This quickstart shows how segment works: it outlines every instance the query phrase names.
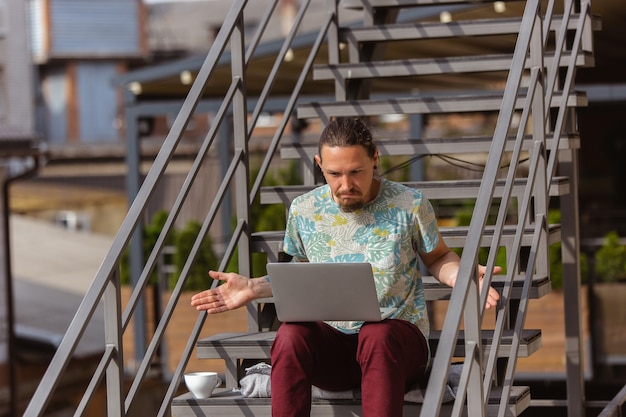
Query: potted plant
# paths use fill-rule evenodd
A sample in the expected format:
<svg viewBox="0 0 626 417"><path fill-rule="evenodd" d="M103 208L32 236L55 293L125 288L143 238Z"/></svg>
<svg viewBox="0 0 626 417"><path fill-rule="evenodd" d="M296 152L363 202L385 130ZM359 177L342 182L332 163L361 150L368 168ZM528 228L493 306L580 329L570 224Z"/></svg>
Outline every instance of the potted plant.
<svg viewBox="0 0 626 417"><path fill-rule="evenodd" d="M609 232L605 237L603 244L595 254L595 267L594 271L595 279L592 290L594 311L593 328L594 326L595 340L596 360L605 365L626 361L626 305L626 245L621 243L617 232Z"/></svg>
<svg viewBox="0 0 626 417"><path fill-rule="evenodd" d="M622 281L626 282L626 245L621 244L619 235L614 230L605 236L604 243L595 254L595 275L599 283L614 283Z"/></svg>

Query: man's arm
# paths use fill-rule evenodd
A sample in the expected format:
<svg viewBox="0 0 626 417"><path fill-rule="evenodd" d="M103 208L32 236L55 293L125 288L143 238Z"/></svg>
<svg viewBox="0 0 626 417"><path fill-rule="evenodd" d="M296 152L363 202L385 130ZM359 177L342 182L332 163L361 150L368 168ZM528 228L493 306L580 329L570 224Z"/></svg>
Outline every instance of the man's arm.
<svg viewBox="0 0 626 417"><path fill-rule="evenodd" d="M454 288L457 278L460 260L459 256L448 247L443 240L441 234L439 234L438 243L433 251L426 253L421 253L420 256L425 266L436 279L442 283ZM490 287L485 307L488 309L496 306L500 296L498 292L492 287ZM481 265L478 266L479 280L479 285L481 289L486 268ZM497 273L501 271L501 267L495 266L493 272Z"/></svg>
<svg viewBox="0 0 626 417"><path fill-rule="evenodd" d="M450 249L445 243L440 233L438 239L438 243L433 251L426 253L420 253L420 256L425 266L436 279L442 283L453 288L456 281L460 260L457 254Z"/></svg>

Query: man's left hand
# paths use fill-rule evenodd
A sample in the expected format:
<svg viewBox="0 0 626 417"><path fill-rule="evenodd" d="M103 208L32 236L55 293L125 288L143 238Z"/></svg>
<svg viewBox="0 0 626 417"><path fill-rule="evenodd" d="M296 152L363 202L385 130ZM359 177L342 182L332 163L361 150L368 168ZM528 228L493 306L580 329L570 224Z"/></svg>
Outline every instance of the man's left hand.
<svg viewBox="0 0 626 417"><path fill-rule="evenodd" d="M490 285L487 298L485 305L485 309L489 309L493 307L496 307L500 297L499 293ZM486 267L482 265L478 265L479 285L479 289L482 291L483 282L486 271ZM496 274L502 271L502 268L496 265L493 270L493 274Z"/></svg>

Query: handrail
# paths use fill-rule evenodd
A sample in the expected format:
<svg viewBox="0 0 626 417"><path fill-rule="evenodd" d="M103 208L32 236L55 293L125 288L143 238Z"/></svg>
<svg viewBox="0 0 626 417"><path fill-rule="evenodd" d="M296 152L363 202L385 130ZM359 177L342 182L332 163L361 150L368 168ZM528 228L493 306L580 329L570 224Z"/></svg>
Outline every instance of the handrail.
<svg viewBox="0 0 626 417"><path fill-rule="evenodd" d="M564 84L562 88L562 92L568 92L572 90L577 67L576 68L575 62L582 45L582 38L588 18L591 13L590 3L586 2L582 2L582 9L579 15L579 19L572 46L572 55L566 73ZM552 139L556 140L555 145L558 145L560 141L559 134L563 131L567 115L567 108L565 96L559 107ZM556 169L557 156L558 152L552 152L549 159L548 166L549 181L555 175ZM548 116L546 109L546 119Z"/></svg>
<svg viewBox="0 0 626 417"><path fill-rule="evenodd" d="M257 187L252 189L241 173L248 172L247 140L266 101L284 58L294 40L311 0L304 1L290 32L286 39L253 113L254 117L248 123L245 93L242 89L245 85L246 70L277 6L278 0L270 2L251 42L247 47L243 41L243 13L248 0L236 0L232 4L221 28L162 146L153 163L80 307L25 412L24 416L40 416L44 412L59 381L100 300L118 312L105 318L105 326L111 334L112 344L107 346L75 413L82 416L95 392L106 376L108 397L110 415L125 415L129 410L146 376L153 357L163 337L183 288L192 263L234 179L238 189L243 185L248 187L245 197L246 202L254 198L269 165L271 154L267 155L261 171L257 177ZM230 167L218 190L188 258L125 398L121 383L123 365L121 343L121 335L126 331L167 239L204 161L232 105L235 133L245 138L233 157ZM203 91L230 41L233 80L195 158L183 185L168 215L164 226L146 261L123 314L120 310L119 282L111 287L112 279L120 280L118 274L111 274L119 269L119 262L137 227L147 205L166 169L189 121L203 96ZM271 147L275 150L297 101L306 78L320 49L334 16L328 16L300 76L283 117L281 128L272 141ZM185 351L173 376L158 415L166 414L205 318L201 314ZM245 203L238 205L242 215L229 243L220 269L224 270L236 247L250 233L247 221L249 206ZM238 131L239 126L246 126L245 131Z"/></svg>
<svg viewBox="0 0 626 417"><path fill-rule="evenodd" d="M272 88L277 77L278 72L288 53L291 45L297 34L311 0L307 0L302 2L298 13L288 35L287 36L276 58L273 66L268 76L268 81L264 86L258 100L257 104L252 113L249 124L248 134L251 134L255 126L271 89ZM287 113L288 117L291 113Z"/></svg>
<svg viewBox="0 0 626 417"><path fill-rule="evenodd" d="M520 343L520 336L522 333L525 320L530 289L534 267L538 257L538 250L540 239L545 235L547 224L547 218L546 214L538 214L535 220L535 227L530 254L529 254L526 273L520 299L520 306L514 328L514 337L505 372L504 383L499 405L498 416L503 417L507 414L507 406L511 391Z"/></svg>
<svg viewBox="0 0 626 417"><path fill-rule="evenodd" d="M147 259L146 266L142 272L136 286L131 294L128 305L125 311L122 325L124 330L126 329L139 299L153 269L157 262L168 235L176 219L189 192L193 182L211 146L231 104L236 90L241 80L234 80L224 97L222 104L218 110L215 117L214 122L200 147L189 173L181 187L181 191L177 197L168 215L161 233L159 235L153 249Z"/></svg>
<svg viewBox="0 0 626 417"><path fill-rule="evenodd" d="M626 402L626 384L616 395L605 407L597 417L618 417L622 415L621 411L621 407L623 407Z"/></svg>
<svg viewBox="0 0 626 417"><path fill-rule="evenodd" d="M258 175L251 189L250 196L250 200L253 201L259 193L262 184L262 180L269 167L269 165L274 154L278 147L281 138L284 132L290 116L295 108L299 95L305 81L306 77L313 65L316 56L320 50L325 37L334 19L333 15L329 14L325 22L323 22L317 38L304 65L285 110L281 122L268 146L268 150L266 156L261 164Z"/></svg>
<svg viewBox="0 0 626 417"><path fill-rule="evenodd" d="M138 285L132 292L121 323L121 332L124 333L131 320L132 314L142 293L139 291L144 288L161 251L165 243L165 239L173 224L177 215L180 211L184 198L189 192L190 183L196 175L200 165L206 155L218 128L232 99L237 82L235 81L225 96L224 102L217 114L216 121L206 138L211 138L200 146L200 150L191 170L189 175L181 188L181 192L175 202L167 218L162 231L157 239L156 243L147 260L146 265L138 281ZM87 404L87 400L92 396L101 381L111 359L108 355L110 354L108 347L107 350L108 354L104 355L101 360L93 375L88 388L83 397L80 405L75 415L80 416L85 410ZM155 351L151 348L147 356L148 360L144 359L140 367L139 375L145 376L149 363ZM128 397L133 398L137 388L132 388Z"/></svg>
<svg viewBox="0 0 626 417"><path fill-rule="evenodd" d="M182 207L185 199L206 155L213 140L224 118L227 108L231 104L234 94L240 83L240 80L234 80L218 113L214 124L211 128L205 142L201 147L199 152L185 181L162 230L148 259L140 280L140 285L145 285L150 275L151 270L157 260L168 233ZM155 339L160 341L164 329L161 329L164 319L167 324L172 316L174 305L170 302L174 298L178 299L189 270L186 263L184 268L173 292L170 301L164 311L152 342L141 363L136 375L128 397L132 399L138 388L137 381L143 378L149 369L150 363L158 345L154 343ZM217 192L212 206L207 217L211 223L215 219L217 211L224 198L221 189ZM241 155L235 154L225 179L230 181L234 169L233 164L240 163ZM203 239L205 235L202 229L189 256L194 259L197 252L198 238ZM130 316L125 316L124 321L125 326L130 322ZM135 288L133 295L140 294ZM133 296L128 304L132 306Z"/></svg>
<svg viewBox="0 0 626 417"><path fill-rule="evenodd" d="M478 252L492 201L498 172L500 168L508 133L521 84L524 63L533 38L533 33L540 10L539 0L529 0L526 5L511 65L490 151L469 228L467 240L460 261L458 275L445 318L440 341L433 363L433 371L430 376L424 400L423 416L435 416L439 414L444 389L462 317L466 316L465 324L466 340L477 345L480 351L480 312L477 276L476 272ZM468 386L469 391L479 390L478 394L474 392L456 397L458 402L467 397L468 407L479 411L480 416L485 414L485 406L481 395L482 387ZM492 275L490 269L493 265L488 265L484 280L485 291L490 284ZM479 356L463 366L482 368ZM476 399L481 402L482 407L477 408ZM472 324L470 316L475 320Z"/></svg>
<svg viewBox="0 0 626 417"><path fill-rule="evenodd" d="M451 415L462 415L464 404L467 397L467 388L470 384L470 380L474 373L474 379L476 379L475 373L481 371L475 366L463 366L459 381L459 385L457 389L457 396L452 409ZM473 364L475 359L481 354L479 345L474 340L466 342L465 362L468 363ZM479 382L478 387L482 386ZM473 405L477 405L475 401ZM473 414L467 413L471 415Z"/></svg>
<svg viewBox="0 0 626 417"><path fill-rule="evenodd" d="M501 303L497 311L496 320L492 345L485 371L486 376L484 381L485 391L489 392L495 375L498 356L498 349L509 314L509 303ZM523 228L518 228L515 235L514 242L511 246L511 253L507 257L507 266L518 265L522 238L524 233ZM529 169L528 184L534 183L540 157L544 150L542 142L537 142L531 157L531 166ZM531 195L532 187L528 186L525 191L520 204L520 212L522 217L518 219L518 223L525 224L525 219L528 215L531 205ZM513 281L515 274L515 269L510 266L507 270L507 278L501 296L503 300L509 300L513 289ZM522 292L524 293L520 299L520 305L526 302L524 295L527 291L526 287L530 284L534 267L535 259L529 259ZM535 219L535 226L540 225L544 230L548 225L540 222ZM486 406L488 400L488 396L484 396L483 400ZM520 320L519 309L516 322ZM538 242L531 247L536 247Z"/></svg>
<svg viewBox="0 0 626 417"><path fill-rule="evenodd" d="M521 144L530 115L535 114L533 131L538 140L530 160L531 165L523 200L518 208L518 230L512 247L507 247L507 278L497 313L494 335L486 366L482 366L480 358L467 357L465 367L475 372L476 368L484 370L483 391L472 384L460 385L459 390L468 389L457 397L452 415L460 415L462 407L457 405L467 400L467 406L472 415L484 415L496 370L497 355L503 331L506 327L515 266L518 262L522 233L531 208L531 197L540 196L535 204L535 232L518 311L514 322L514 342L506 365L503 390L498 415L505 415L516 364L520 333L524 322L530 281L536 265L538 249L547 238L547 186L553 178L558 152L551 152L549 161L545 159L545 134L550 131L548 116L565 45L566 31L573 8L571 0L567 0L561 30L557 35L554 59L547 78L547 90L543 89L543 59L547 46L546 28L550 27L554 2L549 3L546 17L542 18L539 1L527 1L490 151L477 199L459 269L459 274L448 308L437 353L426 392L422 414L426 416L438 414L448 369L463 314L465 318L466 350L470 344L480 346L479 329L482 325L482 316L502 231L507 214L513 181L519 160ZM518 96L521 90L521 72L529 50L533 66L519 126L497 218L478 307L475 303L476 279L475 273L480 242L493 196L493 192L504 149L504 144ZM586 17L590 12L588 3L583 5L573 44L556 125L552 132L556 141L561 134L568 105L567 97L571 89ZM482 406L478 406L472 399L482 394ZM481 313L474 317L477 308Z"/></svg>
<svg viewBox="0 0 626 417"><path fill-rule="evenodd" d="M182 353L181 358L172 377L172 381L178 381L182 376L199 336L201 330L206 318L206 314L199 313L186 345ZM231 258L236 248L236 243L245 230L245 222L240 220L235 229L230 243L227 249L220 265L218 269L221 271L225 270L227 265ZM158 416L165 416L169 408L171 401L174 397L178 388L177 384L172 382L169 385L158 413ZM219 284L215 280L210 287L214 288Z"/></svg>
<svg viewBox="0 0 626 417"><path fill-rule="evenodd" d="M207 215L199 233L194 243L189 256L182 269L179 280L177 282L164 313L160 320L147 352L146 353L146 358L153 356L160 342L164 336L165 330L173 313L173 311L179 299L192 263L201 247L202 242L208 231L220 205L226 193L227 187L221 187L221 192L215 200L211 209ZM139 389L139 385L143 379L150 363L150 359L146 359L142 362L143 372L138 372L135 378L127 399L127 411L133 398L133 394ZM244 153L241 151L237 151L232 159L231 164L222 185L230 183L235 176L237 168L244 160ZM177 385L181 375L177 371L172 378L171 385ZM181 362L188 363L189 356L181 358ZM168 404L172 399L167 397L163 400Z"/></svg>

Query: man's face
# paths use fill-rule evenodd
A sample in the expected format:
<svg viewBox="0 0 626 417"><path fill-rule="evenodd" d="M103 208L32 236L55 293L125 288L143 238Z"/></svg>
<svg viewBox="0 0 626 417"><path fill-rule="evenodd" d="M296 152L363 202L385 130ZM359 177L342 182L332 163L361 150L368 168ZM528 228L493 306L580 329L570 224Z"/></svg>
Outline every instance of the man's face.
<svg viewBox="0 0 626 417"><path fill-rule="evenodd" d="M315 157L331 190L333 199L344 212L352 212L362 207L366 203L374 199L378 192L378 182L374 182L374 171L378 161L378 152L372 159L368 156L364 147L356 145L336 147L322 146L321 154Z"/></svg>

